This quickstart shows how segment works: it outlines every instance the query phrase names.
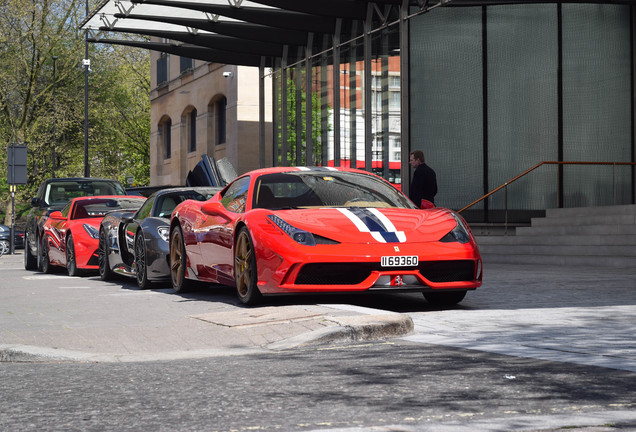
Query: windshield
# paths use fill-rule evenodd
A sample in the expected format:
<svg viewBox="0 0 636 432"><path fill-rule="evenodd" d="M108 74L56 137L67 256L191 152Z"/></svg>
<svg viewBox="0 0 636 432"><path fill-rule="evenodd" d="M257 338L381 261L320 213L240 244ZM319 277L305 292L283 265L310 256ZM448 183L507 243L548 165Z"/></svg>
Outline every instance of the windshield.
<svg viewBox="0 0 636 432"><path fill-rule="evenodd" d="M107 181L88 181L75 180L71 181L62 181L49 183L46 187L44 195L44 201L46 205L62 205L74 198L84 196L107 195L126 195L125 191L119 183Z"/></svg>
<svg viewBox="0 0 636 432"><path fill-rule="evenodd" d="M94 218L103 217L108 213L117 210L136 210L144 203L145 199L134 197L124 197L120 198L107 198L103 199L99 198L82 200L76 201L74 213L72 219Z"/></svg>
<svg viewBox="0 0 636 432"><path fill-rule="evenodd" d="M253 207L271 209L325 207L405 208L416 208L409 200L392 186L381 179L371 175L361 173L332 171L301 171L299 172L276 173L261 176L256 181Z"/></svg>

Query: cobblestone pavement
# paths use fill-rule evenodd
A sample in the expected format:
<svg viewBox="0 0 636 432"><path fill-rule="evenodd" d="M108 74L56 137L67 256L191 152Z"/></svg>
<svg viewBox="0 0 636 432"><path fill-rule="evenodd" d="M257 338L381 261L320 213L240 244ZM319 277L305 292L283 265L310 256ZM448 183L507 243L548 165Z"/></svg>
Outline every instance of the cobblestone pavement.
<svg viewBox="0 0 636 432"><path fill-rule="evenodd" d="M468 295L456 309L410 313L415 325L415 333L406 339L413 341L465 348L495 353L636 371L636 340L633 335L636 328L636 269L577 268L494 264L485 265L484 286Z"/></svg>

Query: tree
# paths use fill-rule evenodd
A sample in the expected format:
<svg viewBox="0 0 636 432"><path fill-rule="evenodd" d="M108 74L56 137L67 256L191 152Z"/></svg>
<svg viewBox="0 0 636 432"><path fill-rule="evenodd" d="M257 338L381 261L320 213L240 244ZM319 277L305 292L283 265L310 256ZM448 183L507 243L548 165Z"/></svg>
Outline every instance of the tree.
<svg viewBox="0 0 636 432"><path fill-rule="evenodd" d="M85 36L79 27L85 13L85 3L74 0L0 0L0 160L0 213L8 200L6 181L6 148L12 143L26 143L29 152L28 167L29 184L18 188L16 204L18 215L28 210L28 201L43 180L52 176L82 176L84 172L84 70L81 65L85 52ZM150 71L148 51L92 44L89 48L93 71L89 80L89 159L91 175L122 180L128 175L134 176L138 184L145 184L149 179L149 132L150 126L149 81ZM55 101L53 97L53 56L57 57L55 72Z"/></svg>
<svg viewBox="0 0 636 432"><path fill-rule="evenodd" d="M296 82L293 77L287 79L287 154L286 156L288 165L306 165L306 154L304 145L307 141L306 130L304 123L307 115L306 110L306 106L307 92L304 88L297 92ZM321 119L321 101L320 94L315 91L311 92L312 101L311 105L312 129L312 154L315 165L320 165L322 160ZM296 151L298 141L304 146L301 150L301 160L297 161ZM296 121L302 122L300 141L297 138ZM278 118L282 118L281 94L280 91L278 95L279 101ZM298 93L300 93L300 116L298 116L296 110ZM282 134L280 130L278 133L278 142L282 142ZM279 154L277 163L281 163L283 155ZM301 82L305 83L304 76Z"/></svg>

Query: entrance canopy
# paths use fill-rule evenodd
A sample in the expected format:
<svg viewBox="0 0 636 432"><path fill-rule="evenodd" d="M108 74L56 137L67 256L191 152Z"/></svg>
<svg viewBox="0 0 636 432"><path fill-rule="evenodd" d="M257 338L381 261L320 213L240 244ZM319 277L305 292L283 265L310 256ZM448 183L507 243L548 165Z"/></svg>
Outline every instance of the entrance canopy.
<svg viewBox="0 0 636 432"><path fill-rule="evenodd" d="M471 6L528 3L534 2L525 0L273 0L103 0L82 23L82 29L89 31L89 42L129 45L212 62L250 66L272 66L273 59L286 57L290 61L304 56L301 50L311 44L312 52L319 52L324 45L324 36L337 37L343 41L349 40L363 33L363 22L371 23L369 30L399 19L396 6L408 6L409 13L422 13L439 6ZM598 0L598 3L631 4L635 0ZM151 42L135 36L153 36L162 38L162 42Z"/></svg>
<svg viewBox="0 0 636 432"><path fill-rule="evenodd" d="M312 39L318 44L322 42L319 37L308 38L310 34L316 35L341 33L351 36L353 22L364 20L367 13L368 2L359 0L330 0L308 1L286 0L212 0L198 1L178 0L104 0L84 21L81 27L89 32L89 40L93 42L136 46L207 61L229 64L252 66L261 65L261 58L267 59L265 65L271 65L271 58L282 58L285 50L293 56ZM131 39L131 35L155 36L164 39L160 42L142 41L142 38Z"/></svg>

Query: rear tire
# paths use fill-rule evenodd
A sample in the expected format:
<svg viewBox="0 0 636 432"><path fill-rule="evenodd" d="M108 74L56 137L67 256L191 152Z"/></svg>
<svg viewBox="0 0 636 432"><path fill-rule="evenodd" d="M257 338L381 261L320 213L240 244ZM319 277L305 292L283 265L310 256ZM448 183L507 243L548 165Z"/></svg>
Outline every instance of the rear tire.
<svg viewBox="0 0 636 432"><path fill-rule="evenodd" d="M192 289L193 285L193 281L187 279L185 275L187 264L187 259L184 239L181 227L177 225L173 230L170 239L170 267L172 287L176 293L185 293Z"/></svg>
<svg viewBox="0 0 636 432"><path fill-rule="evenodd" d="M113 279L113 273L110 267L108 255L109 255L109 251L106 238L106 234L104 229L100 229L99 235L98 252L98 264L100 277L103 281L107 281Z"/></svg>
<svg viewBox="0 0 636 432"><path fill-rule="evenodd" d="M1 256L5 254L9 254L10 250L10 245L9 241L5 240L0 240L0 256Z"/></svg>
<svg viewBox="0 0 636 432"><path fill-rule="evenodd" d="M28 234L25 233L25 238L24 265L25 270L37 270L37 257L31 253L29 241Z"/></svg>
<svg viewBox="0 0 636 432"><path fill-rule="evenodd" d="M42 239L40 247L40 263L41 271L46 274L49 274L53 272L53 267L50 262L49 258L48 237L46 234Z"/></svg>
<svg viewBox="0 0 636 432"><path fill-rule="evenodd" d="M426 300L431 304L437 306L451 306L455 305L459 303L463 300L466 295L467 291L463 291L437 292L430 293L432 292L423 293Z"/></svg>

